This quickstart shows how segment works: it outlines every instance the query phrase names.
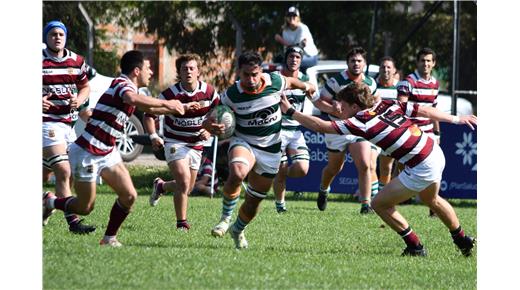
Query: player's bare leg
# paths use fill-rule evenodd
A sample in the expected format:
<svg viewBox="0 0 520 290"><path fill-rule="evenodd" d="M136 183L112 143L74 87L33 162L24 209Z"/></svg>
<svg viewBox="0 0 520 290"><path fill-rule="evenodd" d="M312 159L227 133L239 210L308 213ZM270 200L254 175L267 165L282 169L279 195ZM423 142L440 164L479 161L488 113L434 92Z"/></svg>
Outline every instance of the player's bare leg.
<svg viewBox="0 0 520 290"><path fill-rule="evenodd" d="M273 178L262 176L252 170L249 174L248 181L248 186L246 192L245 202L240 207L238 216L236 220L230 228L230 233L235 243L236 249L248 248L248 243L245 238L244 231L248 224L254 219L258 212L259 206L261 202L266 196L273 182Z"/></svg>
<svg viewBox="0 0 520 290"><path fill-rule="evenodd" d="M279 170L274 180L273 185L273 189L275 197L275 204L277 212L281 213L286 211L285 199L286 187L286 183L288 171L288 162L281 162L280 165Z"/></svg>
<svg viewBox="0 0 520 290"><path fill-rule="evenodd" d="M342 170L345 158L345 151L335 152L328 150L328 162L322 171L322 174L320 184L320 190L318 195L317 204L318 208L322 211L326 210L327 202L327 197L330 190L330 185L337 174Z"/></svg>
<svg viewBox="0 0 520 290"><path fill-rule="evenodd" d="M349 151L351 154L358 173L358 182L360 193L360 201L362 206L360 213L365 214L372 212L370 207L371 193L371 160L372 153L370 142L365 141L353 143L349 145Z"/></svg>
<svg viewBox="0 0 520 290"><path fill-rule="evenodd" d="M235 146L230 151L228 155L229 161L229 175L223 187L222 214L219 223L212 229L211 234L216 237L222 237L227 231L229 227L232 214L238 202L240 195L242 183L255 163L255 157L248 149L242 146Z"/></svg>
<svg viewBox="0 0 520 290"><path fill-rule="evenodd" d="M175 183L167 182L163 184L163 189L166 191L170 191L174 193L173 198L177 224L176 222L177 229L189 230L190 227L187 221L188 196L195 182L196 175L196 171L189 168L189 158L183 158L185 159L173 160L168 164Z"/></svg>
<svg viewBox="0 0 520 290"><path fill-rule="evenodd" d="M119 229L126 218L131 211L134 204L137 198L137 193L133 184L132 180L128 171L122 162L114 166L102 170L101 175L107 184L115 191L118 196L112 207L108 224L103 238L100 242L101 245L109 245L113 247L120 247L121 245L116 238Z"/></svg>

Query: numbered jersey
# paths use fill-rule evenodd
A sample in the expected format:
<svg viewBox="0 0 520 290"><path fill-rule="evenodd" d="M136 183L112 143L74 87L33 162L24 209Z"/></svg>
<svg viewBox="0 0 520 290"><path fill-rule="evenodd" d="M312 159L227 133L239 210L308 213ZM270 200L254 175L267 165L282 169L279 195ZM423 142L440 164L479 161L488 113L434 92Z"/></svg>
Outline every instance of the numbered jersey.
<svg viewBox="0 0 520 290"><path fill-rule="evenodd" d="M303 112L306 95L304 90L299 89L286 89L283 93L296 111ZM291 117L287 115L282 113L282 129L287 130L299 130L300 123ZM298 79L303 82L306 82L310 80L307 75L302 73L303 72L298 72Z"/></svg>
<svg viewBox="0 0 520 290"><path fill-rule="evenodd" d="M89 119L84 131L78 139L74 142L87 151L95 155L103 156L109 154L114 148L116 140L122 133L124 125L135 110L135 106L127 104L123 101L123 95L127 92L139 93L135 84L123 74L113 80L107 91L101 96L94 109L92 115Z"/></svg>
<svg viewBox="0 0 520 290"><path fill-rule="evenodd" d="M377 104L372 108L361 111L354 116L346 120L334 121L330 121L338 133L343 135L352 134L362 137L381 148L386 153L409 167L413 167L427 158L433 149L434 141L418 127L410 118L417 117L419 105L411 102L403 102L387 100L383 100Z"/></svg>
<svg viewBox="0 0 520 290"><path fill-rule="evenodd" d="M347 69L338 74L333 77L329 78L325 84L320 91L320 96L324 96L334 100L338 101L337 95L341 89L354 82L350 77ZM362 82L366 84L370 89L373 95L377 90L377 86L375 80L369 76L363 75ZM341 120L334 116L329 115L330 120Z"/></svg>
<svg viewBox="0 0 520 290"><path fill-rule="evenodd" d="M255 92L249 92L243 89L239 80L235 84L227 89L221 98L221 102L229 107L235 112L236 124L234 135L240 138L246 142L251 146L272 153L279 153L281 148L281 138L280 134L282 121L282 113L279 105L282 93L286 88L285 78L275 73L263 73L261 77L262 79L262 86Z"/></svg>

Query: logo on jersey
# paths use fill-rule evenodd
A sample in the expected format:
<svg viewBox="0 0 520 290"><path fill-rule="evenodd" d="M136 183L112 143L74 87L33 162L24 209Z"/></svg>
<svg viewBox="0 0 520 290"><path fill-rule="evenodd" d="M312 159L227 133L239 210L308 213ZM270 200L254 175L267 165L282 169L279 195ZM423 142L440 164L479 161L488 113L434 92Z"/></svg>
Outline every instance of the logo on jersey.
<svg viewBox="0 0 520 290"><path fill-rule="evenodd" d="M57 135L55 135L55 131L53 130L49 130L48 132L48 136L49 138L53 138Z"/></svg>
<svg viewBox="0 0 520 290"><path fill-rule="evenodd" d="M94 173L94 165L89 165L85 167L86 172L90 174Z"/></svg>
<svg viewBox="0 0 520 290"><path fill-rule="evenodd" d="M70 67L66 69L68 70L67 71L69 75L75 74L74 73L74 68Z"/></svg>
<svg viewBox="0 0 520 290"><path fill-rule="evenodd" d="M253 126L269 125L277 121L279 116L276 114L277 110L271 107L269 107L254 114L253 119L248 121L248 125Z"/></svg>

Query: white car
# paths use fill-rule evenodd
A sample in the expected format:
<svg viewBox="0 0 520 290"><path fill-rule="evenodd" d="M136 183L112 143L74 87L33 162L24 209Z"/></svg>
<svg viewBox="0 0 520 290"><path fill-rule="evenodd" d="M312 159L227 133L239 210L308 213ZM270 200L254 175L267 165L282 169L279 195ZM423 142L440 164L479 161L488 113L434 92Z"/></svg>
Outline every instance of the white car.
<svg viewBox="0 0 520 290"><path fill-rule="evenodd" d="M144 129L141 121L142 113L136 110L136 111L125 124L123 132L116 141L116 145L124 161L129 162L133 160L139 156L143 150L143 145L139 144L132 139L131 136L136 135L144 135ZM94 76L89 82L90 87L89 108L93 109L104 92L109 88L113 78L102 75L94 72ZM86 124L79 118L74 127L77 136L79 136L84 130ZM152 95L147 88L140 88L139 90L141 94Z"/></svg>
<svg viewBox="0 0 520 290"><path fill-rule="evenodd" d="M318 87L318 89L324 85L329 78L342 71L347 69L346 61L338 60L322 60L315 66L308 68L306 72L309 78L309 81ZM447 113L451 113L452 96L441 93L439 94L437 99L438 103L437 108ZM457 102L457 115L464 115L473 114L473 108L471 103L466 99L458 97ZM321 113L312 103L309 99L305 99L304 113L315 115L320 115ZM379 66L370 63L367 74L375 79L379 71Z"/></svg>

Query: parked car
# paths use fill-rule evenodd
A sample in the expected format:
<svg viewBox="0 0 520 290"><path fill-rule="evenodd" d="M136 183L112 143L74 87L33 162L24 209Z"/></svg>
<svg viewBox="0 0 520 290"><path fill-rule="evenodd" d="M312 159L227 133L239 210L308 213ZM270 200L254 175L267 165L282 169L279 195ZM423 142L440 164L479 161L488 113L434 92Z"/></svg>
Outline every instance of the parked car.
<svg viewBox="0 0 520 290"><path fill-rule="evenodd" d="M337 60L325 60L319 61L316 66L308 68L306 72L309 78L309 81L321 88L330 77L348 68L346 62L347 61ZM438 103L437 108L447 113L451 113L451 108L452 98L450 94L440 91L437 99ZM457 97L457 115L464 115L473 114L473 108L471 102L461 97ZM317 108L313 106L310 100L306 99L306 103L303 111L308 114L319 115L322 113ZM376 78L379 72L379 66L374 64L370 64L366 73L368 75L374 78Z"/></svg>
<svg viewBox="0 0 520 290"><path fill-rule="evenodd" d="M324 85L329 78L342 71L347 69L347 63L343 60L320 60L317 65L307 69L306 73L309 77L309 81L318 87L318 89ZM438 104L437 108L447 113L451 113L451 109L452 97L448 94L444 92L439 92L438 99ZM457 115L464 115L473 114L473 109L472 105L468 100L458 96L457 103ZM321 111L315 107L310 100L306 99L304 107L304 114L321 115ZM277 70L282 70L282 65L278 63L267 63L263 65L263 71L265 72ZM371 77L376 78L379 72L379 66L371 63L365 73Z"/></svg>
<svg viewBox="0 0 520 290"><path fill-rule="evenodd" d="M124 127L123 132L116 141L116 145L121 154L122 158L125 162L130 162L139 156L143 150L143 146L132 139L132 136L137 135L144 135L144 129L141 121L143 113L137 109L134 114L129 118ZM109 88L113 78L96 73L92 68L91 76L89 81L90 91L89 108L93 109L104 92ZM84 130L86 124L79 118L74 127L77 136L79 136ZM146 88L140 88L139 93L147 95L151 95L150 91Z"/></svg>

